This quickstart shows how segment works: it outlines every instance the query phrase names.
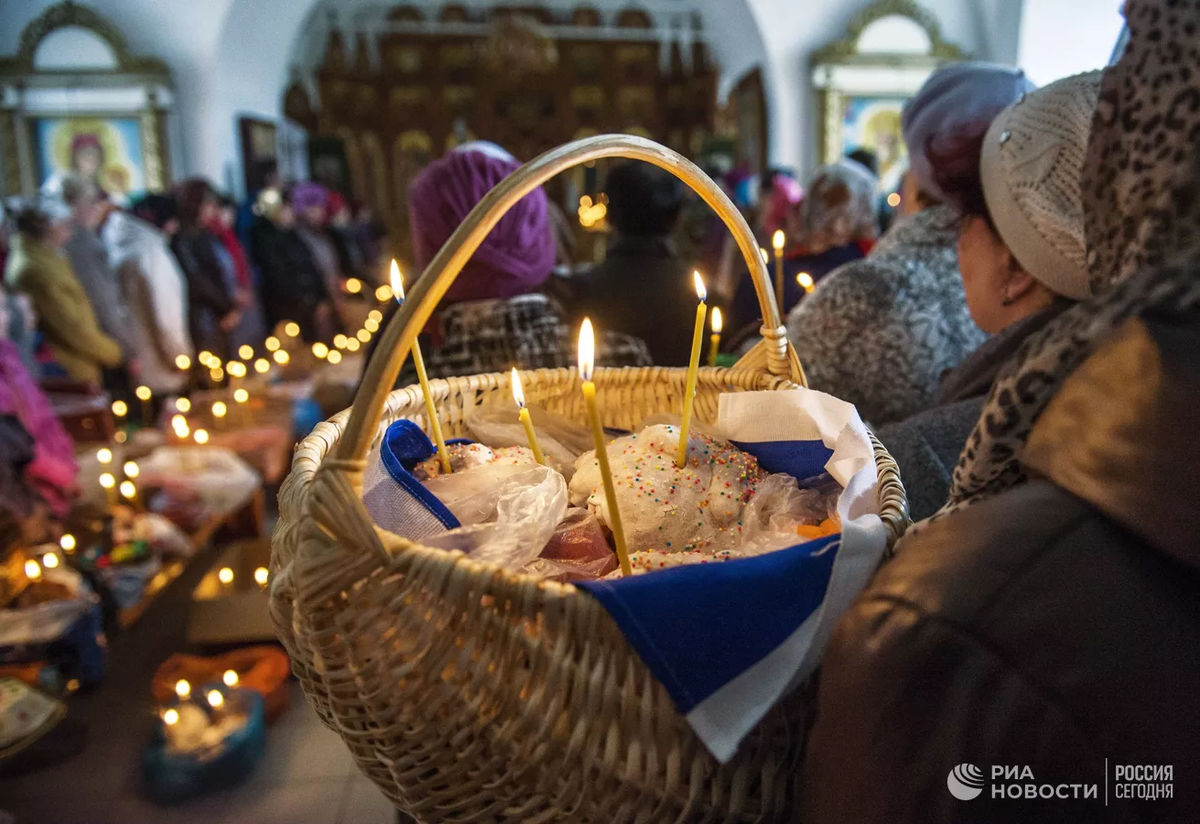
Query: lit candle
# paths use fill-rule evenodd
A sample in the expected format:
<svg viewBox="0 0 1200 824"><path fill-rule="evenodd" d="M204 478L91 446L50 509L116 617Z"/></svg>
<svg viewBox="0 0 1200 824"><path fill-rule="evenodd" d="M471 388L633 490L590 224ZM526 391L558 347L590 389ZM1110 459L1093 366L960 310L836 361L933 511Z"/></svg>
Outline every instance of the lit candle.
<svg viewBox="0 0 1200 824"><path fill-rule="evenodd" d="M255 569L254 576L256 583L261 587L265 587L269 580L269 570L265 567L259 567Z"/></svg>
<svg viewBox="0 0 1200 824"><path fill-rule="evenodd" d="M119 487L120 494L131 504L136 503L137 499L137 492L136 487L132 481L126 480L121 483Z"/></svg>
<svg viewBox="0 0 1200 824"><path fill-rule="evenodd" d="M270 362L264 358L257 358L254 363L254 367L257 374L266 374L270 369Z"/></svg>
<svg viewBox="0 0 1200 824"><path fill-rule="evenodd" d="M191 693L191 684L186 680L180 680L175 683L175 690L177 697L181 700L187 700Z"/></svg>
<svg viewBox="0 0 1200 824"><path fill-rule="evenodd" d="M191 403L189 399L185 397L181 397L176 400L175 403L176 410L181 413L188 413L191 409Z"/></svg>
<svg viewBox="0 0 1200 824"><path fill-rule="evenodd" d="M231 669L224 672L222 680L225 685L230 688L234 688L238 686L239 682L239 677L236 671Z"/></svg>
<svg viewBox="0 0 1200 824"><path fill-rule="evenodd" d="M234 579L234 571L229 567L222 567L218 573L218 579L222 584L227 585L231 584Z"/></svg>
<svg viewBox="0 0 1200 824"><path fill-rule="evenodd" d="M136 388L135 393L141 404L143 424L147 426L151 426L151 416L150 401L152 397L152 391L148 386L142 385Z"/></svg>
<svg viewBox="0 0 1200 824"><path fill-rule="evenodd" d="M224 420L228 411L227 404L222 401L215 401L212 405L212 416L218 430L224 428Z"/></svg>
<svg viewBox="0 0 1200 824"><path fill-rule="evenodd" d="M385 284L380 286L376 290L375 295L378 302L382 303L386 303L392 299L394 295L394 292L392 288Z"/></svg>
<svg viewBox="0 0 1200 824"><path fill-rule="evenodd" d="M342 355L340 351L335 350L331 350L327 357L327 362L333 365L336 365L340 363L342 359Z"/></svg>
<svg viewBox="0 0 1200 824"><path fill-rule="evenodd" d="M546 465L545 457L540 447L528 408L526 406L524 393L519 373L514 366L511 373L512 392L519 409L519 418L526 432L528 444L534 455L537 462L542 465Z"/></svg>
<svg viewBox="0 0 1200 824"><path fill-rule="evenodd" d="M125 462L123 467L125 476L130 479L137 479L140 474L140 469L137 463L132 461Z"/></svg>
<svg viewBox="0 0 1200 824"><path fill-rule="evenodd" d="M117 400L112 403L111 410L119 426L123 423L124 419L128 413L128 406L123 400Z"/></svg>
<svg viewBox="0 0 1200 824"><path fill-rule="evenodd" d="M268 351L273 352L279 350L281 346L280 340L272 335L265 340L265 347Z"/></svg>
<svg viewBox="0 0 1200 824"><path fill-rule="evenodd" d="M699 302L696 313L693 340L684 396L680 437L676 462L678 467L683 468L687 460L688 438L698 375L698 367L707 312L706 299L707 295L706 288L699 272L694 272L694 282Z"/></svg>
<svg viewBox="0 0 1200 824"><path fill-rule="evenodd" d="M356 334L357 339L362 343L368 343L371 339L371 333L364 328L359 330Z"/></svg>
<svg viewBox="0 0 1200 824"><path fill-rule="evenodd" d="M284 332L287 337L291 338L295 338L299 336L301 330L297 323L288 321L284 327Z"/></svg>
<svg viewBox="0 0 1200 824"><path fill-rule="evenodd" d="M352 294L357 294L361 293L363 286L362 282L358 279L352 277L347 279L344 285L347 293Z"/></svg>
<svg viewBox="0 0 1200 824"><path fill-rule="evenodd" d="M209 442L209 434L204 428L198 428L194 433L193 437L197 445L204 446Z"/></svg>
<svg viewBox="0 0 1200 824"><path fill-rule="evenodd" d="M807 272L802 272L797 275L797 282L802 287L806 294L812 293L814 286L814 281L811 275Z"/></svg>
<svg viewBox="0 0 1200 824"><path fill-rule="evenodd" d="M414 339L412 346L412 357L424 399L427 419L438 453L443 472L447 474L451 472L450 462L429 384L425 365L419 342ZM397 262L393 259L391 266L391 290L394 294L398 303L402 305L405 298L402 278ZM351 351L357 351L357 339L352 338L346 342Z"/></svg>
<svg viewBox="0 0 1200 824"><path fill-rule="evenodd" d="M312 353L317 359L322 360L328 356L330 350L328 346L321 342L317 342L312 345Z"/></svg>
<svg viewBox="0 0 1200 824"><path fill-rule="evenodd" d="M53 553L46 553L42 559L42 565L47 569L54 569L58 567L60 562L58 556Z"/></svg>
<svg viewBox="0 0 1200 824"><path fill-rule="evenodd" d="M715 367L719 349L722 329L723 325L722 313L719 307L714 307L712 312L711 323L712 333L710 337L710 348L708 360L708 366Z"/></svg>
<svg viewBox="0 0 1200 824"><path fill-rule="evenodd" d="M344 334L336 334L333 339L334 347L339 350L345 349L347 347L348 339Z"/></svg>
<svg viewBox="0 0 1200 824"><path fill-rule="evenodd" d="M786 244L786 238L783 230L777 230L774 234L772 240L775 253L775 281L777 302L780 313L785 312L784 295L784 270L783 251Z"/></svg>
<svg viewBox="0 0 1200 824"><path fill-rule="evenodd" d="M186 373L191 367L191 358L185 354L181 354L176 357L175 362L176 365L179 370Z"/></svg>
<svg viewBox="0 0 1200 824"><path fill-rule="evenodd" d="M174 708L167 708L161 715L163 723L168 727L173 726L179 722L179 712Z"/></svg>
<svg viewBox="0 0 1200 824"><path fill-rule="evenodd" d="M114 458L112 450L106 447L105 447L98 450L96 454L97 460L101 465L109 465L113 462Z"/></svg>
<svg viewBox="0 0 1200 824"><path fill-rule="evenodd" d="M24 569L26 577L31 581L38 581L42 576L42 572L41 567L36 560L32 559L25 560Z"/></svg>
<svg viewBox="0 0 1200 824"><path fill-rule="evenodd" d="M248 361L252 359L254 355L254 351L253 347L247 344L244 344L239 347L238 354L243 361Z"/></svg>
<svg viewBox="0 0 1200 824"><path fill-rule="evenodd" d="M288 352L282 349L278 349L273 354L274 361L281 366L286 365L290 362L290 356Z"/></svg>
<svg viewBox="0 0 1200 824"><path fill-rule="evenodd" d="M585 318L579 335L578 358L579 373L583 381L582 388L586 408L592 431L596 458L600 471L609 514L610 528L613 534L622 575L629 576L632 572L606 449L605 437L596 400L596 388L592 380L594 369L594 335L591 320Z"/></svg>
<svg viewBox="0 0 1200 824"><path fill-rule="evenodd" d="M105 472L99 476L99 483L106 492L107 501L110 507L117 505L116 492L116 481L115 476L111 473Z"/></svg>
<svg viewBox="0 0 1200 824"><path fill-rule="evenodd" d="M71 553L76 549L77 542L74 536L68 533L62 536L59 543L64 552Z"/></svg>

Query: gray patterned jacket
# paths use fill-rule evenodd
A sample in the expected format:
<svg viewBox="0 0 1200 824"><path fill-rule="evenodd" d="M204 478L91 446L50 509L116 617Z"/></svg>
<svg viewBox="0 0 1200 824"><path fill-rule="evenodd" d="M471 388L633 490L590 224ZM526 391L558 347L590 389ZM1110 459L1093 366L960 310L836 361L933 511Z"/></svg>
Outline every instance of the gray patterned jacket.
<svg viewBox="0 0 1200 824"><path fill-rule="evenodd" d="M972 321L967 307L957 262L958 213L945 206L922 211L896 224L879 242L869 257L842 267L826 276L811 295L794 308L787 321L789 337L796 347L812 387L855 404L864 420L876 426L900 420L929 407L943 372L957 365L987 338Z"/></svg>

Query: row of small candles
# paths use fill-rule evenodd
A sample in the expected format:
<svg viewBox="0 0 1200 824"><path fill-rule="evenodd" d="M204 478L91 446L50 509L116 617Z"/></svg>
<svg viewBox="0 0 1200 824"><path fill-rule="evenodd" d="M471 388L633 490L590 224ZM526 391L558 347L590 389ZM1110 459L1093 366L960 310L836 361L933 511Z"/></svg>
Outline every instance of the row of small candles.
<svg viewBox="0 0 1200 824"><path fill-rule="evenodd" d="M214 688L207 691L204 697L205 701L211 709L215 716L220 714L225 704L225 694L218 689ZM180 702L191 701L193 689L191 683L185 679L179 679L175 685L175 693ZM168 707L160 712L160 718L167 727L171 727L179 723L180 717L177 707ZM240 679L236 671L231 669L224 672L222 676L222 682L229 690L236 689L239 685Z"/></svg>

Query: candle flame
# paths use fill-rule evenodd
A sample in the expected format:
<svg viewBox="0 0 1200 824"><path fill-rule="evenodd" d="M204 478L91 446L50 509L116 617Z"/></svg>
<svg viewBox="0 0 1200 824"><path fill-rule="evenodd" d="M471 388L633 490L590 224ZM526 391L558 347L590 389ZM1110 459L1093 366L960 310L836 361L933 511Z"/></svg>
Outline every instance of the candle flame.
<svg viewBox="0 0 1200 824"><path fill-rule="evenodd" d="M169 708L162 713L162 719L165 725L172 726L179 722L179 714L177 710L173 708Z"/></svg>
<svg viewBox="0 0 1200 824"><path fill-rule="evenodd" d="M212 413L215 418L222 418L226 416L227 412L227 404L222 401L215 401L212 406Z"/></svg>
<svg viewBox="0 0 1200 824"><path fill-rule="evenodd" d="M118 400L113 402L111 409L113 413L116 417L123 417L127 414L128 410L127 404L124 401Z"/></svg>
<svg viewBox="0 0 1200 824"><path fill-rule="evenodd" d="M138 399L142 401L149 401L152 396L152 391L148 386L143 385L136 387L135 393Z"/></svg>
<svg viewBox="0 0 1200 824"><path fill-rule="evenodd" d="M30 581L35 581L41 578L42 572L41 567L35 559L28 559L24 565L24 570L27 577Z"/></svg>
<svg viewBox="0 0 1200 824"><path fill-rule="evenodd" d="M208 692L206 698L209 705L215 709L220 708L224 703L224 695L218 690L215 689Z"/></svg>
<svg viewBox="0 0 1200 824"><path fill-rule="evenodd" d="M191 403L189 399L185 397L176 399L175 406L178 411L185 414L191 410Z"/></svg>
<svg viewBox="0 0 1200 824"><path fill-rule="evenodd" d="M242 404L247 402L249 398L249 394L247 390L243 388L240 388L234 391L234 398L237 403Z"/></svg>
<svg viewBox="0 0 1200 824"><path fill-rule="evenodd" d="M119 489L121 495L128 500L134 500L136 497L136 489L134 484L130 481L126 480L121 483Z"/></svg>
<svg viewBox="0 0 1200 824"><path fill-rule="evenodd" d="M223 683L228 687L232 688L237 686L239 682L239 677L236 671L231 669L232 670L226 670L223 674Z"/></svg>
<svg viewBox="0 0 1200 824"><path fill-rule="evenodd" d="M102 487L106 489L111 489L115 487L116 483L114 475L110 473L105 473L100 475L99 482Z"/></svg>
<svg viewBox="0 0 1200 824"><path fill-rule="evenodd" d="M209 435L207 431L201 428L196 430L193 437L197 445L206 445L209 440Z"/></svg>
<svg viewBox="0 0 1200 824"><path fill-rule="evenodd" d="M266 374L270 369L270 362L264 358L260 358L255 361L254 366L256 372L260 374Z"/></svg>
<svg viewBox="0 0 1200 824"><path fill-rule="evenodd" d="M176 682L175 689L176 695L181 699L187 699L191 693L191 684L186 680L181 679Z"/></svg>
<svg viewBox="0 0 1200 824"><path fill-rule="evenodd" d="M176 357L175 363L178 369L182 371L186 371L190 369L191 365L191 360L189 356L185 354L181 354Z"/></svg>
<svg viewBox="0 0 1200 824"><path fill-rule="evenodd" d="M140 468L136 462L129 461L124 464L123 470L125 474L128 478L135 479L140 475Z"/></svg>
<svg viewBox="0 0 1200 824"><path fill-rule="evenodd" d="M714 307L711 320L712 328L713 333L720 334L723 328L723 320L721 311L719 307Z"/></svg>
<svg viewBox="0 0 1200 824"><path fill-rule="evenodd" d="M97 451L96 457L99 463L108 465L113 462L113 452L108 448L102 448Z"/></svg>
<svg viewBox="0 0 1200 824"><path fill-rule="evenodd" d="M64 534L60 540L60 545L63 550L67 552L73 552L78 544L75 538L72 534Z"/></svg>
<svg viewBox="0 0 1200 824"><path fill-rule="evenodd" d="M807 291L812 289L814 285L813 277L808 272L802 272L797 275L797 281L799 285Z"/></svg>
<svg viewBox="0 0 1200 824"><path fill-rule="evenodd" d="M699 301L702 302L706 301L707 295L707 290L704 282L699 272L694 270L693 275L695 288Z"/></svg>
<svg viewBox="0 0 1200 824"><path fill-rule="evenodd" d="M244 344L239 347L238 353L240 358L244 360L251 360L254 355L254 348L247 344Z"/></svg>
<svg viewBox="0 0 1200 824"><path fill-rule="evenodd" d="M405 295L402 276L397 262L394 258L391 263L390 278L390 283L391 289L396 299L399 303L403 303L405 299Z"/></svg>
<svg viewBox="0 0 1200 824"><path fill-rule="evenodd" d="M780 252L784 249L786 242L786 238L785 233L781 230L776 230L773 236L772 241L774 249L778 252Z"/></svg>
<svg viewBox="0 0 1200 824"><path fill-rule="evenodd" d="M234 580L234 573L232 569L228 567L222 567L218 573L218 578L221 583L228 585Z"/></svg>
<svg viewBox="0 0 1200 824"><path fill-rule="evenodd" d="M50 569L58 568L60 562L58 556L52 553L48 553L43 556L42 563L45 568Z"/></svg>
<svg viewBox="0 0 1200 824"><path fill-rule="evenodd" d="M264 567L257 567L254 573L255 582L260 586L264 586L268 583L269 577L269 570Z"/></svg>
<svg viewBox="0 0 1200 824"><path fill-rule="evenodd" d="M584 318L579 335L578 350L578 367L581 378L585 381L591 381L594 373L594 351L595 347L593 326L589 318Z"/></svg>
<svg viewBox="0 0 1200 824"><path fill-rule="evenodd" d="M511 374L512 393L518 408L523 409L526 404L525 397L522 384L518 370L514 367Z"/></svg>

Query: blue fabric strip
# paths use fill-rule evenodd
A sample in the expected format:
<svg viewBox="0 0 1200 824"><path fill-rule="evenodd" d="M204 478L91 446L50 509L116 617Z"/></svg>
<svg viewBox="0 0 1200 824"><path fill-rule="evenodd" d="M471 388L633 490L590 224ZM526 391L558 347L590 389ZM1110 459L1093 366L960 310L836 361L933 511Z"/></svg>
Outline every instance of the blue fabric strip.
<svg viewBox="0 0 1200 824"><path fill-rule="evenodd" d="M448 530L460 527L460 523L450 510L419 481L411 473L411 469L418 463L431 457L435 451L433 444L423 430L412 421L398 420L389 426L384 436L380 451L383 464L388 474L398 485L431 513Z"/></svg>
<svg viewBox="0 0 1200 824"><path fill-rule="evenodd" d="M796 440L798 441L750 442L732 441L734 446L755 456L762 467L768 472L774 474L781 473L791 475L804 485L804 481L821 474L825 471L825 466L833 454L833 450L829 448L820 440Z"/></svg>
<svg viewBox="0 0 1200 824"><path fill-rule="evenodd" d="M612 616L644 662L667 689L683 715L777 648L823 603L840 542L840 534L752 558L672 568L646 575L613 580L587 581L575 584L595 597Z"/></svg>

